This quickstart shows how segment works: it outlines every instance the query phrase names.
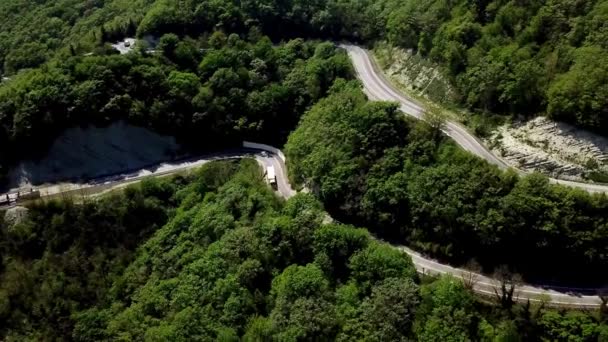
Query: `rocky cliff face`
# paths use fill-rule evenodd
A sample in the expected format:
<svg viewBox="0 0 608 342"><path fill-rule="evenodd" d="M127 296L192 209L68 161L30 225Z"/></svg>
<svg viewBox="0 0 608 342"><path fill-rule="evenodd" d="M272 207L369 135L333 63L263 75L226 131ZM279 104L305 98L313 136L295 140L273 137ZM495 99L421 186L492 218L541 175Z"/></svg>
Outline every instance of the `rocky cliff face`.
<svg viewBox="0 0 608 342"><path fill-rule="evenodd" d="M578 129L565 123L555 122L543 117L539 117L526 122L518 122L498 128L487 142L497 154L502 156L510 165L528 171L538 171L559 178L573 180L581 180L586 178L590 172L608 172L608 138L602 137L589 132Z"/></svg>
<svg viewBox="0 0 608 342"><path fill-rule="evenodd" d="M602 182L608 182L608 139L563 123L555 122L543 117L539 117L529 121L522 121L502 126L495 130L486 143L493 151L513 167L530 172L539 172L557 178L579 181L595 179L590 174L601 174ZM437 103L452 104L457 102L458 95L447 79L442 76L439 68L430 62L411 52L382 43L375 47L374 54L383 71L394 84L409 95L418 99L422 98ZM452 120L462 121L460 114L446 109L445 114Z"/></svg>
<svg viewBox="0 0 608 342"><path fill-rule="evenodd" d="M178 153L179 147L174 138L160 135L146 129L120 122L104 127L70 128L55 140L45 157L40 160L25 160L9 171L9 189L15 189L71 179L87 179L143 167L163 161L170 160Z"/></svg>

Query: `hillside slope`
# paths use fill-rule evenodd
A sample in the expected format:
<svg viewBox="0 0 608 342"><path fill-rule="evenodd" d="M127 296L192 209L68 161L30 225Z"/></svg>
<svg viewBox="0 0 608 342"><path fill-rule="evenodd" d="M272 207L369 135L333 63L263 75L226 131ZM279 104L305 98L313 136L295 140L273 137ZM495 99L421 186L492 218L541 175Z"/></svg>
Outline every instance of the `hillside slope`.
<svg viewBox="0 0 608 342"><path fill-rule="evenodd" d="M441 64L461 94L462 103L477 110L502 113L533 114L546 111L551 117L601 132L608 126L608 0L545 0L541 1L471 0L442 1L391 0L245 1L191 1L139 0L130 2L117 0L103 2L68 0L58 2L23 0L17 2L1 0L0 15L9 19L0 25L1 57L5 72L11 73L21 68L39 65L58 49L71 53L87 52L98 44L136 33L160 35L171 32L183 35L197 36L217 30L246 34L254 28L275 38L302 37L320 37L371 42L387 39L394 45L410 49Z"/></svg>
<svg viewBox="0 0 608 342"><path fill-rule="evenodd" d="M476 300L461 281L448 277L436 279L418 277L408 256L389 246L372 239L365 230L342 224L322 225L324 214L320 203L309 194L298 194L285 202L274 195L262 180L262 171L253 159L239 162L211 162L192 175L162 180L150 180L112 195L82 204L66 201L42 203L32 206L18 222L0 219L0 338L9 341L36 340L97 341L253 341L352 340L385 341L509 340L514 341L569 340L602 341L608 332L605 324L594 314L574 311L561 313L541 307L490 306Z"/></svg>

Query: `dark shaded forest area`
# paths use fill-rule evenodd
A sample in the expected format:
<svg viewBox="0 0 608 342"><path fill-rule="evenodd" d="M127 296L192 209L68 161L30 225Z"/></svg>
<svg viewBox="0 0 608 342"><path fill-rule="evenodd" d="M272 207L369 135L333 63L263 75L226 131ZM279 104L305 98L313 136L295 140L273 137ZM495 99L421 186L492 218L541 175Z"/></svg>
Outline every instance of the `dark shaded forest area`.
<svg viewBox="0 0 608 342"><path fill-rule="evenodd" d="M134 53L126 55L76 56L53 62L40 68L22 72L7 84L0 87L0 170L12 161L41 154L54 138L67 127L106 124L121 120L165 134L175 136L185 146L191 149L217 150L224 146L236 145L247 139L282 145L304 112L323 95L337 77L351 77L351 66L345 52L339 50L329 43L306 42L298 38L276 46L266 37L257 35L246 41L235 34L227 36L219 31L202 42L187 38L180 40L174 33L161 36L158 48L160 54Z"/></svg>

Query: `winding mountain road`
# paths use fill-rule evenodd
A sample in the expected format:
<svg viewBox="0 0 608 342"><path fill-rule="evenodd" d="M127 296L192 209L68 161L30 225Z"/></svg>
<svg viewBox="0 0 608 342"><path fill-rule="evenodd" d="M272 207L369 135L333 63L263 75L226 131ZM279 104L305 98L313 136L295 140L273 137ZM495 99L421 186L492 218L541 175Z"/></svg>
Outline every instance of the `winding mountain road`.
<svg viewBox="0 0 608 342"><path fill-rule="evenodd" d="M522 303L529 301L533 303L545 302L549 305L557 307L592 309L598 309L602 304L602 300L597 294L603 291L600 289L563 288L544 286L534 286L523 284L516 284L513 299ZM427 275L438 275L449 274L468 283L477 294L487 297L494 297L500 294L501 282L490 277L464 269L444 264L423 255L405 246L391 244L392 246L409 255L418 272ZM298 193L292 189L287 178L287 167L281 158L275 156L264 160L257 159L263 164L274 166L276 170L281 170L277 174L279 195L287 199ZM330 222L333 220L329 217L325 222Z"/></svg>
<svg viewBox="0 0 608 342"><path fill-rule="evenodd" d="M559 288L516 284L513 297L515 301L526 303L528 300L533 303L545 302L549 305L559 307L592 309L599 308L602 304L600 297L595 294L600 293L601 289ZM404 252L410 256L418 272L429 275L436 275L449 274L468 283L477 294L493 297L500 293L501 282L490 277L459 268L440 263L432 259L422 255L407 247L393 244L394 247ZM287 176L287 168L282 155L278 156L272 152L277 150L270 147L265 158L261 159L257 156L258 162L266 166L274 166L277 173L278 194L287 199L298 193L292 189Z"/></svg>
<svg viewBox="0 0 608 342"><path fill-rule="evenodd" d="M277 192L281 197L288 199L297 193L291 186L288 179L285 158L279 149L269 146L254 144L260 147L256 149L246 148L172 162L167 162L146 168L109 176L82 183L72 183L50 184L38 187L42 198L73 195L93 196L138 182L148 177L162 177L198 167L213 160L238 159L247 157L254 158L264 167L273 166L277 171ZM399 103L402 111L418 119L422 119L423 108L412 100L401 94L378 72L367 51L354 45L341 45L348 53L367 94L372 100L395 101ZM521 284L516 286L514 299L520 302L546 302L550 305L562 307L593 309L599 308L602 304L599 294L603 289L582 289L535 286ZM418 272L432 275L450 274L468 283L477 294L494 297L501 284L495 279L441 263L420 254L404 246L392 245L410 256ZM504 169L509 167L501 159L493 154L475 137L462 126L453 122L447 122L444 132L456 141L463 148L497 166ZM579 188L591 192L608 192L608 186L551 179L552 182ZM9 205L14 206L16 202Z"/></svg>
<svg viewBox="0 0 608 342"><path fill-rule="evenodd" d="M220 153L206 155L173 162L165 162L154 166L104 177L81 183L73 183L51 184L35 188L40 192L42 198L49 198L73 195L78 196L94 196L136 183L148 177L163 177L199 167L211 161L232 159L253 158L263 167L274 166L277 178L277 192L281 197L288 199L296 195L297 191L292 188L287 176L287 169L283 153L274 147L258 144L251 145L258 145L256 149L246 146L241 149ZM603 303L598 295L585 295L581 293L599 293L601 289L577 289L563 288L559 289L539 286L518 285L514 295L514 299L521 302L539 302L544 301L553 306L591 309L600 307ZM476 293L487 296L496 296L495 290L500 288L500 282L489 277L462 269L443 264L422 255L404 246L392 245L396 248L408 254L411 258L418 272L433 275L450 274L457 278L468 281Z"/></svg>
<svg viewBox="0 0 608 342"><path fill-rule="evenodd" d="M244 148L233 151L203 156L179 161L162 163L154 166L101 178L82 183L72 183L50 184L36 188L40 193L42 198L47 198L73 195L80 196L93 196L138 182L148 177L162 177L198 167L210 161L250 157L255 159L264 167L273 166L277 171L277 193L282 197L288 199L297 193L291 186L288 179L284 156L279 150L270 146L259 145L258 149ZM368 52L360 47L352 45L341 45L348 53L367 94L372 100L395 101L399 103L401 111L418 119L422 119L424 109L413 100L403 95L390 84L377 69ZM550 305L561 307L595 309L603 305L599 294L602 289L582 289L547 287L546 286L518 284L514 294L514 299L520 302L546 302ZM418 272L433 275L450 274L469 283L473 290L481 295L494 297L501 284L499 281L486 276L437 262L404 246L392 245L410 256ZM447 122L444 132L466 150L503 169L508 168L507 164L500 158L491 153L483 144L464 127L454 122ZM578 188L591 192L608 192L608 186L551 179L551 182Z"/></svg>
<svg viewBox="0 0 608 342"><path fill-rule="evenodd" d="M384 77L374 62L368 51L358 46L346 44L342 44L339 46L346 50L353 64L357 74L364 87L364 91L370 99L381 101L394 101L400 103L400 109L405 113L418 119L422 119L424 110L418 103L400 92ZM456 122L448 121L445 126L444 133L450 137L464 149L497 166L502 169L506 169L510 167L499 157L495 155L487 149L481 141L473 135L464 127ZM552 183L578 188L593 193L608 193L608 185L578 182L549 178ZM528 173L521 170L517 170L520 174L524 175Z"/></svg>

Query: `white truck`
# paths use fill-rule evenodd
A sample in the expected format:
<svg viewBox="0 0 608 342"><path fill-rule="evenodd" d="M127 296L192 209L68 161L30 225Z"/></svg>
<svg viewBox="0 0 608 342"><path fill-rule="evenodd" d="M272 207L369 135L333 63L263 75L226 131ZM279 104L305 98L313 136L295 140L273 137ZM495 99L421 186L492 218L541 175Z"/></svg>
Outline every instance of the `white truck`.
<svg viewBox="0 0 608 342"><path fill-rule="evenodd" d="M275 172L274 166L268 166L266 170L266 177L268 182L271 186L274 189L278 188L277 187L276 173Z"/></svg>

